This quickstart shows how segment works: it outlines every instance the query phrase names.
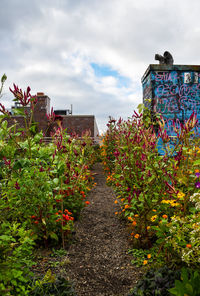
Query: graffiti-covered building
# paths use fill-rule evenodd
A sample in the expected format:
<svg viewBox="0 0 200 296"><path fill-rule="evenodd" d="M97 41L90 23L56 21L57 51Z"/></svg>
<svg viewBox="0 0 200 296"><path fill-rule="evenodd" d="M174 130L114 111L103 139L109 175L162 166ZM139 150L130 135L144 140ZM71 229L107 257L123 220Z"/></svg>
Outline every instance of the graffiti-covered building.
<svg viewBox="0 0 200 296"><path fill-rule="evenodd" d="M150 64L142 78L143 94L143 103L152 110L152 113L157 112L161 113L165 121L165 123L168 133L172 136L174 135L173 128L173 122L175 121L177 125L185 122L189 118L193 111L196 113L200 123L200 66L196 65L177 65L155 64ZM200 131L200 124L197 129Z"/></svg>

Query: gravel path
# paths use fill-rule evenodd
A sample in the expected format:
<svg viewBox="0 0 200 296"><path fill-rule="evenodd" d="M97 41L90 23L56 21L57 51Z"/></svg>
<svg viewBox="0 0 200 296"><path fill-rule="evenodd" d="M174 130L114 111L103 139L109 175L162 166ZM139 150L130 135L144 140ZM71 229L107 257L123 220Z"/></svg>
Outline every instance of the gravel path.
<svg viewBox="0 0 200 296"><path fill-rule="evenodd" d="M75 244L72 244L69 250L69 255L70 263L66 270L72 281L74 281L77 294L79 296L85 295L90 296L123 296L128 295L129 289L132 288L140 276L140 272L130 264L132 257L126 254L129 247L128 234L125 225L116 217L115 212L119 210L118 205L114 204L115 196L111 188L106 185L101 164L96 164L94 168L96 187L90 193L87 200L90 200L90 205L85 208L82 212L80 220L76 224Z"/></svg>

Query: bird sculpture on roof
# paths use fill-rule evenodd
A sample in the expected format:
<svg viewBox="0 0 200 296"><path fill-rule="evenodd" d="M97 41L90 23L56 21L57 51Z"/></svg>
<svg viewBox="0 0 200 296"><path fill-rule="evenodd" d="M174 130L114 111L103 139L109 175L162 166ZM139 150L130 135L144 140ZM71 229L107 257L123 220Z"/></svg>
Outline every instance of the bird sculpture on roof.
<svg viewBox="0 0 200 296"><path fill-rule="evenodd" d="M174 61L172 55L169 53L171 52L165 51L163 55L164 56L157 54L155 54L155 60L158 60L159 62L159 64L172 65L173 65Z"/></svg>

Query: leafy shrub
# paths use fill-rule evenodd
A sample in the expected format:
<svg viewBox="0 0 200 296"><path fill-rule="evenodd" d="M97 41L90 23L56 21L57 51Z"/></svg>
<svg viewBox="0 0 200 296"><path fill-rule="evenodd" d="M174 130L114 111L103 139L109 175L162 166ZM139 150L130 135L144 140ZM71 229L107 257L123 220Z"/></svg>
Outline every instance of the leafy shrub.
<svg viewBox="0 0 200 296"><path fill-rule="evenodd" d="M0 226L0 294L9 296L10 295L27 295L28 291L27 284L30 279L32 275L30 268L33 264L32 257L32 252L34 243L31 237L31 230L28 231L18 223L11 224L8 222L3 222Z"/></svg>
<svg viewBox="0 0 200 296"><path fill-rule="evenodd" d="M57 278L53 275L52 274L50 270L48 270L48 271L42 280L35 280L32 284L32 290L29 294L29 296L39 296L43 295L48 296L52 295L57 296L76 296L73 286L69 281L69 280L64 277L57 277Z"/></svg>
<svg viewBox="0 0 200 296"><path fill-rule="evenodd" d="M129 296L153 296L157 295L164 296L169 296L170 294L167 290L175 285L174 284L175 279L179 279L180 277L180 271L176 271L168 269L166 266L154 271L153 269L147 272L142 279L138 283L131 293L130 292Z"/></svg>
<svg viewBox="0 0 200 296"><path fill-rule="evenodd" d="M200 294L200 273L196 270L197 271L193 271L189 269L183 268L181 271L181 279L175 281L175 287L172 288L168 291L172 294L170 295L182 296L186 296L184 295L191 296L199 296Z"/></svg>

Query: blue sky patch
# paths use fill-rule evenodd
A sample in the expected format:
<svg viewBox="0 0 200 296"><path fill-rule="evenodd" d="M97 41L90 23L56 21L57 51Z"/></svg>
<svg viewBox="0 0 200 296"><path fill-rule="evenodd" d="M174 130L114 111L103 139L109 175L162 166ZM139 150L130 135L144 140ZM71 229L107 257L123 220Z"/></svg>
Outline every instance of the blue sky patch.
<svg viewBox="0 0 200 296"><path fill-rule="evenodd" d="M111 76L117 79L117 87L121 88L124 87L129 87L131 82L131 80L127 77L123 76L118 73L118 71L111 69L109 66L101 65L94 63L92 63L90 64L93 69L96 76L97 77L102 77Z"/></svg>

